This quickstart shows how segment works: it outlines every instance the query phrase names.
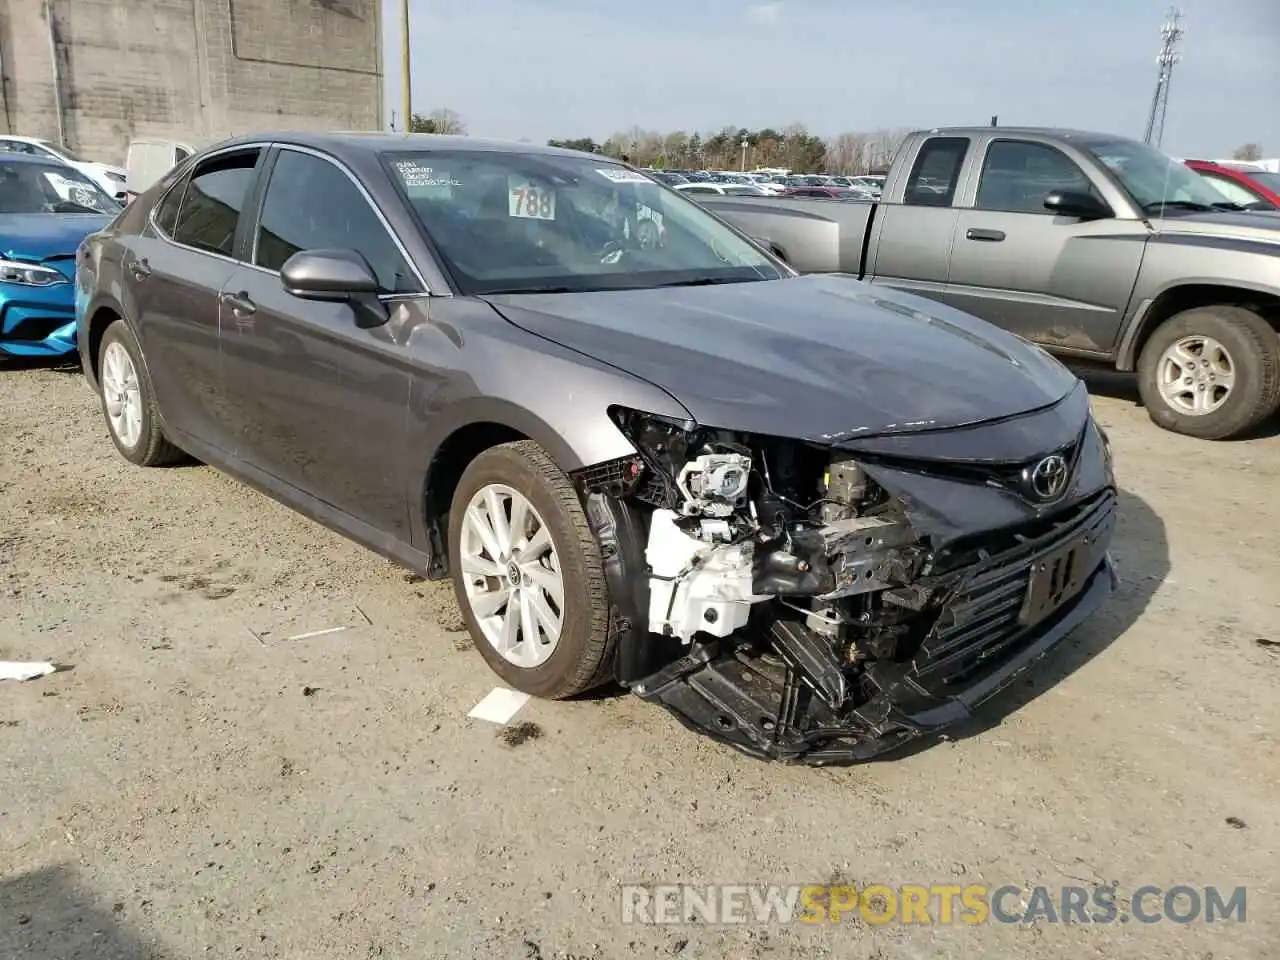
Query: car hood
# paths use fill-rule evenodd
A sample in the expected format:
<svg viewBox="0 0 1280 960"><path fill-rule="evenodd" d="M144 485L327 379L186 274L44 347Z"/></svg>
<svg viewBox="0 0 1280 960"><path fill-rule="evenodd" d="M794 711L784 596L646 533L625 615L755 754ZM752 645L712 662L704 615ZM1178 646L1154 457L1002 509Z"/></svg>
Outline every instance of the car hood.
<svg viewBox="0 0 1280 960"><path fill-rule="evenodd" d="M769 281L628 291L560 294L496 295L484 298L518 327L639 376L667 391L704 425L769 435L833 441L975 423L1024 413L1059 402L1075 385L1078 379L1041 349L971 316L932 301L841 275L813 275Z"/></svg>
<svg viewBox="0 0 1280 960"><path fill-rule="evenodd" d="M8 259L35 262L73 256L80 242L88 235L104 228L112 220L108 215L72 214L19 214L15 215L0 215L0 254Z"/></svg>
<svg viewBox="0 0 1280 960"><path fill-rule="evenodd" d="M1157 234L1181 236L1195 235L1217 237L1230 237L1280 243L1280 211L1223 211L1183 214L1155 220L1151 223Z"/></svg>

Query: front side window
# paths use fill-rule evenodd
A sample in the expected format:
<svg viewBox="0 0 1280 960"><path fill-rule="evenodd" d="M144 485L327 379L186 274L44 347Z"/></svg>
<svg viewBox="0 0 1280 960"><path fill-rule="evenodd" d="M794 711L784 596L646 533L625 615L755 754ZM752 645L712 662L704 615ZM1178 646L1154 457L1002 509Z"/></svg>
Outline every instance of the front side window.
<svg viewBox="0 0 1280 960"><path fill-rule="evenodd" d="M918 153L907 184L904 203L911 205L936 206L948 207L952 205L970 140L963 137L934 137L925 141Z"/></svg>
<svg viewBox="0 0 1280 960"><path fill-rule="evenodd" d="M350 249L364 256L377 278L382 294L418 292L420 287L390 233L352 180L338 166L322 158L286 149L278 155L267 189L256 241L255 263L277 272L292 255L302 250Z"/></svg>
<svg viewBox="0 0 1280 960"><path fill-rule="evenodd" d="M73 168L58 164L15 160L6 161L0 156L0 214L93 214L116 215L122 207L95 183L89 180Z"/></svg>
<svg viewBox="0 0 1280 960"><path fill-rule="evenodd" d="M639 172L603 159L551 154L461 150L386 154L385 161L406 202L464 294L637 289L671 285L725 283L778 278L784 276L768 257L696 203Z"/></svg>
<svg viewBox="0 0 1280 960"><path fill-rule="evenodd" d="M1055 191L1067 191L1090 194L1102 199L1081 169L1061 151L1048 145L1024 141L1003 140L992 142L987 151L975 201L975 209L1053 215L1042 206L1048 194Z"/></svg>
<svg viewBox="0 0 1280 960"><path fill-rule="evenodd" d="M215 156L199 163L193 171L187 186L173 233L175 241L198 249L227 256L233 256L239 219L245 205L260 150L252 150Z"/></svg>

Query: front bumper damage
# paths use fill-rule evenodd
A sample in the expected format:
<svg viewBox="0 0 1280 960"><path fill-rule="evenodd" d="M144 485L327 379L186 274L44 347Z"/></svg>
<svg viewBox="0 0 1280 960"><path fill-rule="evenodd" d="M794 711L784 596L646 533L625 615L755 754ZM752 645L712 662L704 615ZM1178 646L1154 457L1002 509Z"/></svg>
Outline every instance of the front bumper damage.
<svg viewBox="0 0 1280 960"><path fill-rule="evenodd" d="M577 476L603 556L610 591L616 679L645 700L663 705L685 725L755 758L817 764L862 762L961 723L1050 652L1106 602L1118 584L1109 552L1119 502L1105 436L1091 419L1083 392L1068 404L1015 421L925 438L898 439L829 448L832 475L847 453L857 457L867 478L902 509L883 529L891 535L863 548L841 543L826 572L853 573L855 583L841 615L852 632L825 633L804 607L850 588L805 590L803 581L825 571L814 553L767 553L753 580L734 573L733 552L747 540L733 539L705 551L697 574L692 563L675 576L651 563L671 530L661 531L670 513L659 489L625 479L635 464L601 465ZM1068 492L1053 503L1033 503L1015 466L1042 461L1047 449L1063 454L1071 472ZM788 543L827 542L843 521L791 527ZM673 580L684 583L697 602L672 615ZM846 529L875 530L874 508ZM917 542L903 545L904 521ZM998 453L997 459L974 456L982 448ZM752 505L739 500L739 512L757 514ZM757 538L758 551L771 551L767 538Z"/></svg>
<svg viewBox="0 0 1280 960"><path fill-rule="evenodd" d="M746 657L717 643L695 644L687 654L630 686L634 694L667 707L683 724L756 758L830 764L864 761L960 723L1058 645L1110 597L1117 580L1107 548L1115 522L1115 497L1110 491L1079 514L1026 544L926 586L943 586L951 596L915 657L905 663L874 662L862 674L861 704L853 706L853 690L838 698L831 695L829 653L785 620L770 626L772 646L778 657ZM1045 611L1047 585L1041 577L1056 559L1074 550L1082 552L1074 559L1075 577Z"/></svg>

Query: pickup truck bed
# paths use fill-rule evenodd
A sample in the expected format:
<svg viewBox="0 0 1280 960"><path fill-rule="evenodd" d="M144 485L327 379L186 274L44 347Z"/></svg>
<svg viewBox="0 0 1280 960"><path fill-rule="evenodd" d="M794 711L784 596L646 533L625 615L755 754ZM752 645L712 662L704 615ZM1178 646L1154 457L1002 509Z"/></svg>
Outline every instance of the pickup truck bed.
<svg viewBox="0 0 1280 960"><path fill-rule="evenodd" d="M1013 128L966 128L917 132L907 139L891 166L880 202L803 198L698 196L705 208L758 240L801 273L842 273L923 295L992 322L1059 355L1137 372L1141 394L1152 419L1165 428L1207 439L1223 439L1253 430L1280 408L1280 214L1238 212L1192 170L1141 143L1103 134Z"/></svg>

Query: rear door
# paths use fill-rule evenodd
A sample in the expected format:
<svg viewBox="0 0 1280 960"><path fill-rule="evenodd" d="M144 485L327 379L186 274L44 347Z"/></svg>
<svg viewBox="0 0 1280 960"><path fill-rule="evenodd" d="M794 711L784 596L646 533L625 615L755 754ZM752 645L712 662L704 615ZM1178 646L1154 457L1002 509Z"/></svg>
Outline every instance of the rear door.
<svg viewBox="0 0 1280 960"><path fill-rule="evenodd" d="M222 374L218 338L218 293L237 268L234 254L242 215L263 151L259 146L225 151L203 159L187 178L180 179L153 209L147 226L122 253L123 307L135 323L161 411L169 427L223 450L231 450L232 442L223 413Z"/></svg>
<svg viewBox="0 0 1280 960"><path fill-rule="evenodd" d="M868 279L938 299L945 292L952 241L957 215L954 203L959 192L971 143L970 138L963 136L937 136L922 139L913 157L903 158L911 164L907 180L897 182L883 199L877 211L878 225L872 237L873 260L867 266Z"/></svg>
<svg viewBox="0 0 1280 960"><path fill-rule="evenodd" d="M991 137L984 144L981 172L974 188L965 191L954 230L947 300L954 305L1031 340L1051 346L1089 353L1105 353L1116 339L1142 260L1147 229L1142 220L1115 218L1088 220L1057 215L1043 208L1044 198L1054 190L1088 193L1109 206L1107 183L1093 180L1081 165L1055 144L1026 138Z"/></svg>
<svg viewBox="0 0 1280 960"><path fill-rule="evenodd" d="M299 148L281 147L271 162L260 214L249 245L249 264L240 268L226 286L222 312L222 338L229 407L237 435L237 456L253 466L396 539L410 541L404 451L410 382L407 344L394 338L395 320L382 327L361 330L350 305L298 299L284 290L279 272L286 260L300 250L347 249L361 253L380 281L380 295L391 310L405 308L397 299L422 295L426 287L392 231L354 175L334 158Z"/></svg>

